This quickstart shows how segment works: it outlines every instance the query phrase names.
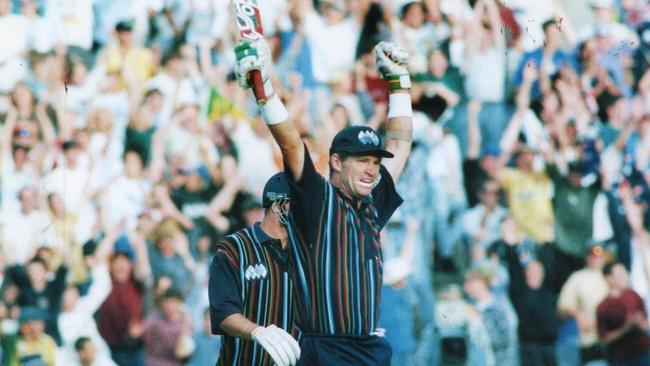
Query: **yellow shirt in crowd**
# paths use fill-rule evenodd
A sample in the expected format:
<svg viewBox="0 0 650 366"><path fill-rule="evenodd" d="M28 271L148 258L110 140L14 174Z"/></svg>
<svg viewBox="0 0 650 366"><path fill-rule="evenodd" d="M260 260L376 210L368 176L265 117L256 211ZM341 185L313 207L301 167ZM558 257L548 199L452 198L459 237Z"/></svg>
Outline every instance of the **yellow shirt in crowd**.
<svg viewBox="0 0 650 366"><path fill-rule="evenodd" d="M550 179L545 172L533 173L526 173L517 169L509 168L505 168L499 177L500 183L506 193L510 211L519 228L526 234L540 243L552 242L554 239L554 219L551 198L551 190L552 184Z"/></svg>
<svg viewBox="0 0 650 366"><path fill-rule="evenodd" d="M153 55L149 49L141 48L132 48L126 51L122 50L118 47L112 47L107 50L106 57L106 69L107 73L117 73L122 74L121 87L125 89L128 87L124 76L127 74L137 82L144 82L151 78L155 73L155 64Z"/></svg>
<svg viewBox="0 0 650 366"><path fill-rule="evenodd" d="M44 334L40 338L39 340L32 342L28 342L22 339L18 339L16 346L16 356L13 361L12 366L20 366L20 361L26 358L36 357L40 356L47 366L56 366L56 358L57 346L55 341L49 336Z"/></svg>

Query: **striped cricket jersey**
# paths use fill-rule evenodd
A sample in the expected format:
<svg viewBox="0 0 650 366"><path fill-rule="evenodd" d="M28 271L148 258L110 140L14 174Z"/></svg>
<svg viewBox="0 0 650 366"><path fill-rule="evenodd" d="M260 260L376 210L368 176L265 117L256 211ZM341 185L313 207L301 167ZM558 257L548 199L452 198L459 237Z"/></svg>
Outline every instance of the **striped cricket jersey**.
<svg viewBox="0 0 650 366"><path fill-rule="evenodd" d="M274 324L290 333L294 330L293 315L293 290L287 267L289 263L288 250L282 250L280 241L269 237L261 228L259 221L253 226L229 235L217 244L210 270L209 283L209 296L212 333L224 335L219 358L218 365L239 365L243 366L272 365L272 360L262 347L251 340L246 340L225 334L219 326L222 321L230 315L238 313L260 326L266 326Z"/></svg>
<svg viewBox="0 0 650 366"><path fill-rule="evenodd" d="M348 197L316 172L306 147L306 153L303 174L299 182L288 174L291 199L289 233L292 259L291 272L294 283L296 302L296 324L303 333L330 335L367 335L375 330L378 320L378 311L382 281L382 264L379 232L392 214L403 201L397 193L393 180L384 166L380 168L381 178L370 196L359 199Z"/></svg>

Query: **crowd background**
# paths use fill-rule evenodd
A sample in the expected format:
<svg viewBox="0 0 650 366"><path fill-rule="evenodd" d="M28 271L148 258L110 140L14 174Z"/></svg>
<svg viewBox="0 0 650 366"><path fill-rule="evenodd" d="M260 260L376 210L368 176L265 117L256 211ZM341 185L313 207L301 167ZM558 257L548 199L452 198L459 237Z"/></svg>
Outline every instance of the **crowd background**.
<svg viewBox="0 0 650 366"><path fill-rule="evenodd" d="M328 147L335 132L348 125L367 124L381 131L386 121L387 88L374 69L372 49L382 39L407 48L413 82L414 149L397 189L406 201L383 231L385 273L380 322L394 350L394 365L528 365L519 360L548 359L548 364L577 365L593 358L606 343L610 362L642 357L648 353L646 308L650 308L650 70L650 4L644 0L422 0L261 0L262 22L273 53L278 90L322 174L327 175ZM237 37L228 0L0 0L0 180L1 184L0 323L3 362L7 365L214 365L220 340L210 335L206 276L212 246L224 235L262 218L260 196L264 182L281 168L281 157L249 94L240 89L232 71ZM640 296L642 308L613 318L602 302L630 289ZM626 325L621 339L612 339L611 332Z"/></svg>

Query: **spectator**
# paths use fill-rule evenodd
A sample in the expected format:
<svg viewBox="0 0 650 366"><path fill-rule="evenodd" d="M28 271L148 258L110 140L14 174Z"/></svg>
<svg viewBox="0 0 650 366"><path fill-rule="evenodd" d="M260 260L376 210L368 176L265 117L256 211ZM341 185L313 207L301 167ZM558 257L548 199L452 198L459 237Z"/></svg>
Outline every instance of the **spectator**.
<svg viewBox="0 0 650 366"><path fill-rule="evenodd" d="M194 350L195 346L190 334L191 326L189 322L189 316L183 304L183 295L180 291L172 287L165 291L160 300L160 313L152 315L145 321L144 330L145 357L146 365L151 366L171 366L175 365L182 366L189 358Z"/></svg>
<svg viewBox="0 0 650 366"><path fill-rule="evenodd" d="M519 85L523 83L525 68L530 67L535 69L541 74L549 76L554 74L563 67L567 67L576 68L575 60L571 54L563 50L562 43L562 38L563 34L556 20L552 19L543 23L542 27L544 34L544 40L543 45L536 49L523 55L520 62L515 78L515 83ZM542 94L539 83L535 82L532 87L532 96L533 100L538 100Z"/></svg>
<svg viewBox="0 0 650 366"><path fill-rule="evenodd" d="M116 364L109 358L98 358L97 351L92 339L85 337L80 337L75 341L74 346L77 356L79 360L77 364L71 363L69 365L90 366L113 366Z"/></svg>
<svg viewBox="0 0 650 366"><path fill-rule="evenodd" d="M548 168L554 187L553 205L555 216L556 269L559 283L564 283L570 274L580 269L584 264L584 254L590 248L586 247L593 236L593 219L594 203L600 189L599 180L587 185L581 184L585 165L580 161L569 162L568 173L565 177L560 174L556 165L552 165Z"/></svg>
<svg viewBox="0 0 650 366"><path fill-rule="evenodd" d="M143 238L136 233L130 235L135 253L129 245L125 249L117 248L111 257L109 264L112 286L112 290L98 311L98 330L109 346L113 360L120 366L145 366L141 337L143 333L144 296L147 288L151 286L150 279L151 272L147 255L146 245Z"/></svg>
<svg viewBox="0 0 650 366"><path fill-rule="evenodd" d="M597 243L591 247L586 257L586 267L573 273L562 287L558 301L558 312L563 318L572 317L577 321L580 337L580 343L581 363L586 364L604 359L603 351L599 343L596 328L596 309L598 305L607 295L607 284L601 270L608 261L608 254L604 248Z"/></svg>
<svg viewBox="0 0 650 366"><path fill-rule="evenodd" d="M463 299L460 287L456 285L447 285L440 290L435 315L436 330L441 344L432 346L435 350L439 348L439 358L434 359L434 364L448 364L481 365L487 366L495 365L494 355L490 343L490 336L487 332L483 321L475 308Z"/></svg>
<svg viewBox="0 0 650 366"><path fill-rule="evenodd" d="M137 88L142 88L145 84L154 74L155 67L152 53L149 49L137 47L134 43L134 37L133 33L134 23L132 20L121 20L115 26L115 32L118 44L107 48L104 61L107 73L115 72L119 74L121 78L120 83L121 87L127 89L134 94L142 91Z"/></svg>
<svg viewBox="0 0 650 366"><path fill-rule="evenodd" d="M169 278L172 282L172 286L178 288L186 294L190 290L193 279L192 278L190 269L194 267L194 260L190 253L188 239L180 229L177 224L169 220L164 220L154 232L153 245L148 245L148 255L150 260L150 264L154 281L164 276Z"/></svg>
<svg viewBox="0 0 650 366"><path fill-rule="evenodd" d="M555 344L557 337L558 322L556 315L557 296L554 292L554 286L546 274L551 268L545 267L539 260L530 260L522 264L520 255L517 251L516 243L506 242L508 245L505 256L510 277L509 294L519 320L518 335L520 343L521 365L542 366L556 365L556 357Z"/></svg>
<svg viewBox="0 0 650 366"><path fill-rule="evenodd" d="M50 366L56 366L56 357L57 345L53 338L48 335L44 332L46 315L42 310L36 307L29 306L23 308L19 317L20 329L20 335L9 336L3 339L4 365L17 365L36 364Z"/></svg>
<svg viewBox="0 0 650 366"><path fill-rule="evenodd" d="M487 272L482 268L472 269L466 273L464 286L465 290L469 296L476 304L477 309L480 314L486 330L489 335L491 347L496 365L518 365L516 333L515 325L509 322L508 311L504 308L500 302L496 301L490 289L490 280L493 275Z"/></svg>
<svg viewBox="0 0 650 366"><path fill-rule="evenodd" d="M606 348L607 358L611 365L644 365L650 363L650 343L648 319L643 301L634 291L629 288L629 276L625 267L619 263L610 263L603 268L603 273L609 287L609 295L597 306L597 329L602 342Z"/></svg>
<svg viewBox="0 0 650 366"><path fill-rule="evenodd" d="M463 227L465 236L467 241L470 245L470 250L479 247L485 250L493 243L498 240L501 234L501 225L507 214L507 210L503 207L499 205L500 191L498 183L493 180L486 180L479 192L479 203L471 209L466 212L463 217Z"/></svg>
<svg viewBox="0 0 650 366"><path fill-rule="evenodd" d="M92 345L87 347L93 348L92 352L88 349L88 353L93 353L93 359L101 363L112 364L109 349L99 332L93 316L111 292L111 283L109 271L106 261L118 232L114 229L105 236L92 254L92 248L87 249L88 253L85 257L85 263L90 269L90 287L82 297L78 288L74 286L67 287L62 296L62 310L58 317L58 328L61 335L62 343L58 358L60 363L71 364L77 362L78 351L77 340L83 337L88 337ZM83 363L83 359L78 360Z"/></svg>
<svg viewBox="0 0 650 366"><path fill-rule="evenodd" d="M46 333L58 342L60 338L57 325L57 318L61 310L61 299L65 286L65 279L68 271L67 266L63 264L54 270L53 276L49 279L48 269L46 260L39 256L35 256L28 261L25 266L19 265L14 266L8 269L8 278L19 287L19 294L17 302L21 307L33 306L37 308L45 314L41 320L44 321Z"/></svg>
<svg viewBox="0 0 650 366"><path fill-rule="evenodd" d="M43 231L47 222L47 215L38 208L38 199L36 196L36 190L31 187L24 187L19 191L20 211L16 214L10 215L5 219L4 236L5 242L3 248L8 262L14 264L22 264L26 263L40 245L44 243Z"/></svg>
<svg viewBox="0 0 650 366"><path fill-rule="evenodd" d="M212 335L211 331L210 312L208 308L206 308L203 313L202 326L194 333L193 338L196 347L188 364L186 365L191 366L216 365L218 359L221 345L221 337Z"/></svg>

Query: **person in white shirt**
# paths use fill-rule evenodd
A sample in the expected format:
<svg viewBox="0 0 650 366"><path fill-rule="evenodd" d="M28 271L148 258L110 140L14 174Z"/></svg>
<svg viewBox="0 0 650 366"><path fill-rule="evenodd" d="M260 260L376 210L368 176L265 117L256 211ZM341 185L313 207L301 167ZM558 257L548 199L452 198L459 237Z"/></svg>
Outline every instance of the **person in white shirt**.
<svg viewBox="0 0 650 366"><path fill-rule="evenodd" d="M89 365L106 365L111 358L109 348L99 333L93 315L107 298L112 288L112 284L107 263L107 258L122 226L118 226L107 233L96 249L94 254L90 254L85 257L86 264L91 270L91 284L86 294L81 297L77 287L69 286L62 295L62 311L59 315L57 320L62 342L57 357L61 365L72 365L77 361L76 346L75 342L81 337L88 337L96 350L95 362L103 361L99 363L93 363ZM83 249L88 252L92 252L92 245Z"/></svg>
<svg viewBox="0 0 650 366"><path fill-rule="evenodd" d="M301 9L296 13L304 15L304 29L306 37L310 45L314 77L318 83L328 84L334 71L345 69L351 70L355 64L356 49L360 32L360 14L351 14L348 2L341 0L330 0L321 2L321 15L315 11L311 0L300 0Z"/></svg>
<svg viewBox="0 0 650 366"><path fill-rule="evenodd" d="M82 208L79 206L83 203L83 199L90 177L90 172L87 167L80 166L79 159L81 152L78 145L75 141L70 140L63 143L62 149L64 156L64 163L53 170L44 178L44 187L46 192L51 193L58 193L63 198L66 210L75 212Z"/></svg>
<svg viewBox="0 0 650 366"><path fill-rule="evenodd" d="M494 242L499 239L503 220L507 217L507 210L499 204L500 192L499 184L493 180L488 180L483 185L479 194L480 203L469 210L463 215L463 230L467 241L471 244L470 249L477 247L485 250Z"/></svg>
<svg viewBox="0 0 650 366"><path fill-rule="evenodd" d="M25 187L19 192L20 207L20 211L16 212L3 212L4 218L4 242L2 246L8 262L12 264L21 264L26 263L33 253L44 241L44 231L48 224L48 218L45 212L38 210L36 194L35 190L31 187Z"/></svg>

